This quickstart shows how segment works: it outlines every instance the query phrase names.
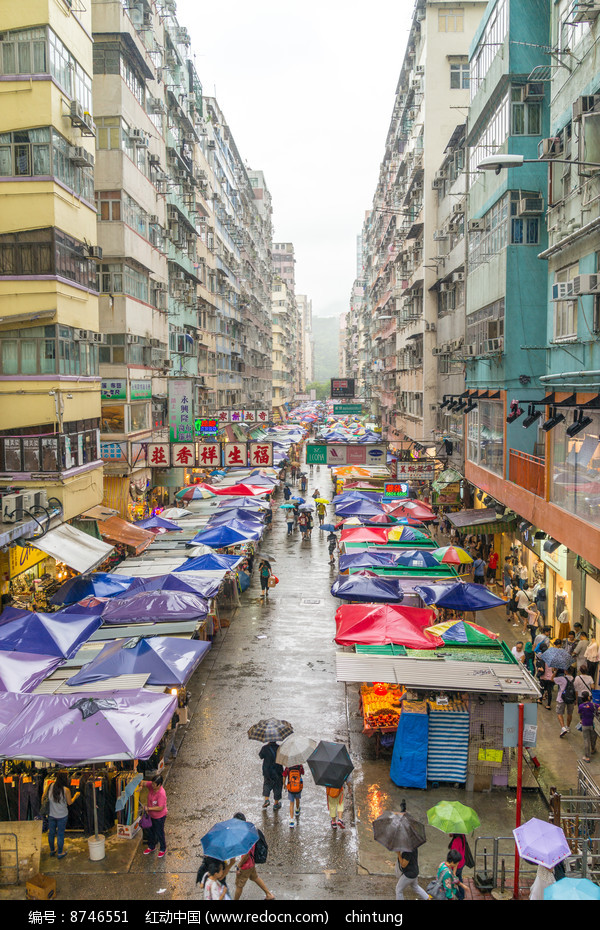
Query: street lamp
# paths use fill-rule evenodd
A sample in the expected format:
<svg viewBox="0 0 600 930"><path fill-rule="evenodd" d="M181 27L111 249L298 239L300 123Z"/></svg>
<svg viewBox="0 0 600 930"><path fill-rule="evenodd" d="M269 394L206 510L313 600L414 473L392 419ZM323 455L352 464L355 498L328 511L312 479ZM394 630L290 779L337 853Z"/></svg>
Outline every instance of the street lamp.
<svg viewBox="0 0 600 930"><path fill-rule="evenodd" d="M537 164L544 163L548 164L557 163L586 166L587 167L600 168L600 163L589 162L566 159L550 158L552 159L526 159L523 155L499 154L484 158L477 166L478 170L493 170L497 175L504 169L517 168L527 163Z"/></svg>

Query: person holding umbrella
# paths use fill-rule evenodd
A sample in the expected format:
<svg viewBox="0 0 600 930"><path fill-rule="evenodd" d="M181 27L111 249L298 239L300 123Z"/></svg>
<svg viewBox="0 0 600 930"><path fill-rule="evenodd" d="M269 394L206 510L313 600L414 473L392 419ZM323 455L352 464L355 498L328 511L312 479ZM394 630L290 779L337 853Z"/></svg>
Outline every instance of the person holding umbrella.
<svg viewBox="0 0 600 930"><path fill-rule="evenodd" d="M251 849L240 858L237 868L236 877L236 889L234 895L234 900L239 900L242 894L244 888L248 880L253 881L265 894L265 900L274 900L275 896L267 887L258 874L256 868L256 864L254 856L256 845L254 844ZM233 817L246 822L246 818L243 813L239 812L233 815Z"/></svg>
<svg viewBox="0 0 600 930"><path fill-rule="evenodd" d="M464 892L467 886L462 883L457 877L457 870L461 857L459 852L455 849L450 849L445 859L438 868L437 875L437 881L439 881L443 890L446 900L458 900L458 892L460 888Z"/></svg>
<svg viewBox="0 0 600 930"><path fill-rule="evenodd" d="M400 812L386 811L372 822L374 839L384 845L386 849L396 852L397 858L395 865L395 873L398 880L396 886L396 900L404 900L404 891L409 887L421 899L428 900L430 896L419 884L417 880L419 873L417 848L426 842L425 826L406 812L406 802L402 799Z"/></svg>
<svg viewBox="0 0 600 930"><path fill-rule="evenodd" d="M200 883L203 890L203 900L232 900L225 881L226 876L234 861L233 859L228 863L222 860L211 857L206 857L204 861L206 871L204 876Z"/></svg>
<svg viewBox="0 0 600 930"><path fill-rule="evenodd" d="M264 557L259 564L259 573L261 588L261 598L268 598L269 588L269 582L272 572L270 564Z"/></svg>
<svg viewBox="0 0 600 930"><path fill-rule="evenodd" d="M332 531L328 534L327 538L329 557L329 564L335 564L335 559L334 554L337 548L337 538L336 533Z"/></svg>
<svg viewBox="0 0 600 930"><path fill-rule="evenodd" d="M285 484L284 489L284 497L286 502L288 502L291 496L291 489L288 484Z"/></svg>

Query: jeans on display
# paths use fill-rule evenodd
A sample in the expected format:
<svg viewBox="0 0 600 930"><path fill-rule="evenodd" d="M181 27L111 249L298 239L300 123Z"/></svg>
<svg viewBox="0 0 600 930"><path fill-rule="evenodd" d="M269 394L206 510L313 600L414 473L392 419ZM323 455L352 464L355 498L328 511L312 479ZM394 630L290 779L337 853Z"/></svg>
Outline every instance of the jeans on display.
<svg viewBox="0 0 600 930"><path fill-rule="evenodd" d="M57 818L50 816L48 820L49 827L48 834L49 847L51 852L55 852L55 837L56 839L57 851L59 855L63 853L64 840L68 817Z"/></svg>

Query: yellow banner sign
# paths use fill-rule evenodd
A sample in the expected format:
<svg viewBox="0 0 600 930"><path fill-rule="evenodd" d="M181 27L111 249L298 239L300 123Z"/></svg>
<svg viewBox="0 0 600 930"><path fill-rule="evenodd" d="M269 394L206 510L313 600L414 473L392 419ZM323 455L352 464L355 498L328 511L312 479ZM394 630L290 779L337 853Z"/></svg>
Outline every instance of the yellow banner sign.
<svg viewBox="0 0 600 930"><path fill-rule="evenodd" d="M26 548L19 546L14 546L9 551L9 574L11 579L29 569L41 561L47 558L47 554L34 547Z"/></svg>

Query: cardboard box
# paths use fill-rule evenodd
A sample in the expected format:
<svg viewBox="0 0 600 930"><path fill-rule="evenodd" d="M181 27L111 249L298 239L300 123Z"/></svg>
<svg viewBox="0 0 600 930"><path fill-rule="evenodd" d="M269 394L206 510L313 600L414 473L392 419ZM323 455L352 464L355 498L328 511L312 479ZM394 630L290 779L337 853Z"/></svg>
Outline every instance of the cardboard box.
<svg viewBox="0 0 600 930"><path fill-rule="evenodd" d="M140 829L141 813L138 818L131 824L127 825L121 824L117 824L117 838L130 839L134 838Z"/></svg>
<svg viewBox="0 0 600 930"><path fill-rule="evenodd" d="M49 900L54 898L56 894L56 879L52 878L41 873L38 873L26 882L26 898L29 900Z"/></svg>

